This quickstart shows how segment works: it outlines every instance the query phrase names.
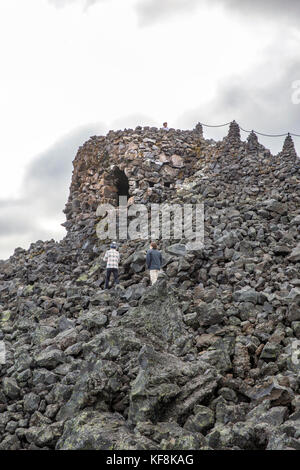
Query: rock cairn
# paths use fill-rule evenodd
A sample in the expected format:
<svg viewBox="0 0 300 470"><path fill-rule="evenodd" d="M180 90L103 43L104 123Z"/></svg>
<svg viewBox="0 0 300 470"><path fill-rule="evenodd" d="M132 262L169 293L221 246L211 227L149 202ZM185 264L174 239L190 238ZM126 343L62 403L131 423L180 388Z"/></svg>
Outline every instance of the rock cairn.
<svg viewBox="0 0 300 470"><path fill-rule="evenodd" d="M232 121L229 126L228 134L227 135L224 139L224 144L222 150L222 152L223 156L227 156L229 154L234 154L238 153L241 149L242 145L240 134L240 130L239 125L235 122L237 121Z"/></svg>
<svg viewBox="0 0 300 470"><path fill-rule="evenodd" d="M293 140L290 134L288 134L284 142L282 153L282 156L286 156L289 157L293 156L296 158L297 156Z"/></svg>
<svg viewBox="0 0 300 470"><path fill-rule="evenodd" d="M195 130L202 138L203 136L203 127L201 123L197 123L197 125L195 126Z"/></svg>
<svg viewBox="0 0 300 470"><path fill-rule="evenodd" d="M257 151L259 148L259 144L258 139L256 133L252 130L247 139L247 150L248 152Z"/></svg>

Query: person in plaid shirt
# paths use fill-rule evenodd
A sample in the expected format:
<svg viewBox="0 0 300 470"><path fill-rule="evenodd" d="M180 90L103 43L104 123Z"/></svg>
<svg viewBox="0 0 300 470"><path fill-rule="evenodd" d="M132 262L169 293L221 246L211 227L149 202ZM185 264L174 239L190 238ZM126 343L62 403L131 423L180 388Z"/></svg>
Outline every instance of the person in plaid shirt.
<svg viewBox="0 0 300 470"><path fill-rule="evenodd" d="M112 273L114 276L114 283L119 284L118 274L118 270L120 255L116 248L117 248L116 243L114 242L110 244L110 248L105 254L104 259L107 263L106 270L106 274L105 289L108 289L110 277Z"/></svg>

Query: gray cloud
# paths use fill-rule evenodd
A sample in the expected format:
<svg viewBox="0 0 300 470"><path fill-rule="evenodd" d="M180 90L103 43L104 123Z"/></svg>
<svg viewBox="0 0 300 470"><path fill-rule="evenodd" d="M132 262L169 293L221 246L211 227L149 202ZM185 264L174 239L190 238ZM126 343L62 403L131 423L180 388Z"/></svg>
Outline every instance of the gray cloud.
<svg viewBox="0 0 300 470"><path fill-rule="evenodd" d="M194 10L199 6L199 0L139 0L136 4L136 9L138 16L140 25L145 26L150 24L161 20L168 19L173 16L179 13L183 14L190 13Z"/></svg>
<svg viewBox="0 0 300 470"><path fill-rule="evenodd" d="M79 146L91 136L102 133L104 126L100 124L91 124L76 129L64 136L47 150L36 157L29 166L24 177L20 200L0 200L0 258L7 258L17 246L27 247L32 241L39 239L50 239L64 236L64 229L59 225L66 219L62 211L68 196L68 191L71 179L72 163ZM52 226L52 230L47 227Z"/></svg>
<svg viewBox="0 0 300 470"><path fill-rule="evenodd" d="M78 128L63 137L46 151L35 158L29 166L23 182L24 192L24 198L30 201L34 200L39 207L46 210L48 215L53 215L62 210L62 196L65 203L68 193L68 188L70 183L72 170L72 161L79 147L92 135L99 134L105 126L101 124L90 124Z"/></svg>
<svg viewBox="0 0 300 470"><path fill-rule="evenodd" d="M269 19L278 19L288 21L298 25L298 16L300 12L300 4L299 0L290 0L286 3L281 0L190 0L138 0L136 4L136 9L138 16L140 25L145 26L168 19L173 16L180 14L189 14L193 12L202 5L217 6L223 5L226 8L237 14L245 14L247 19L249 15L263 15Z"/></svg>
<svg viewBox="0 0 300 470"><path fill-rule="evenodd" d="M6 236L10 236L21 231L26 232L30 231L32 227L31 221L26 211L26 207L24 203L18 202L16 203L10 202L6 205L2 203L0 218L0 238ZM17 208L18 215L16 218L14 213Z"/></svg>
<svg viewBox="0 0 300 470"><path fill-rule="evenodd" d="M300 76L300 66L291 59L282 60L282 73L275 76L270 75L270 83L263 85L257 81L257 77L266 76L268 69L272 70L272 60L271 56L264 64L256 68L245 77L241 76L230 77L227 81L220 83L217 94L213 99L202 106L183 113L177 123L181 127L193 127L199 121L209 124L216 125L228 122L234 119L245 129L249 130L253 129L266 134L279 134L289 132L300 134L299 117L300 105L292 104L292 82ZM268 148L275 154L282 149L284 137L269 138L258 136L260 142ZM220 139L226 135L228 128L214 129L204 128L205 136ZM295 137L294 141L297 152L300 157L300 138ZM248 134L241 132L242 139L246 140Z"/></svg>
<svg viewBox="0 0 300 470"><path fill-rule="evenodd" d="M298 0L288 0L288 2L284 2L281 0L241 0L221 0L226 7L242 12L247 13L260 13L267 14L270 16L272 16L280 14L281 18L284 17L292 19L295 15L300 13L300 4Z"/></svg>

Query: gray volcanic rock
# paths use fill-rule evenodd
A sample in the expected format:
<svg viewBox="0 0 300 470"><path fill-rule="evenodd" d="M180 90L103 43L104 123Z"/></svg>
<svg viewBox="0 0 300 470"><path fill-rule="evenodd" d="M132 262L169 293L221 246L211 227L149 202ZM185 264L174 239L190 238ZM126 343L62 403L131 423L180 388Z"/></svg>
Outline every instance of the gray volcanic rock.
<svg viewBox="0 0 300 470"><path fill-rule="evenodd" d="M116 322L116 324L121 325L129 330L134 330L137 337L142 338L141 340L156 346L156 348L180 355L186 354L192 348L192 338L188 333L183 321L180 305L173 292L167 290L166 281L162 280L157 282L151 289L142 296L138 306L131 309L126 316Z"/></svg>
<svg viewBox="0 0 300 470"><path fill-rule="evenodd" d="M57 444L57 449L62 450L149 450L158 448L151 441L144 437L139 437L127 428L125 419L120 415L107 412L103 413L90 411L83 411L76 417L67 422L64 432Z"/></svg>
<svg viewBox="0 0 300 470"><path fill-rule="evenodd" d="M11 399L17 399L20 395L20 389L18 385L16 380L13 378L4 378L2 383L4 395Z"/></svg>
<svg viewBox="0 0 300 470"><path fill-rule="evenodd" d="M220 377L215 369L209 370L204 362L200 360L196 364L187 362L185 363L175 356L166 354L161 354L155 351L149 346L144 346L139 355L140 368L137 376L131 387L130 397L129 420L134 423L141 421L150 421L154 422L159 421L163 418L167 420L171 418L174 420L179 419L192 409L195 404L200 403L212 395L217 386Z"/></svg>
<svg viewBox="0 0 300 470"><path fill-rule="evenodd" d="M299 262L300 260L300 242L293 250L288 258L290 261L295 262Z"/></svg>
<svg viewBox="0 0 300 470"><path fill-rule="evenodd" d="M234 120L227 136L220 142L204 139L201 125L190 131L171 129L167 132L151 127L111 131L105 136L93 136L77 151L69 196L65 209L67 235L61 242L39 240L26 250L18 247L8 260L0 261L0 450L56 449L159 450L226 449L300 449L299 415L300 331L300 229L300 164L290 135L286 140L282 152L274 156L260 144L254 132L243 143L238 125ZM121 258L119 273L120 285L105 291L105 264L102 258L111 240L98 238L101 225L106 223L100 204L118 205L118 196L126 196L128 210L135 204L143 204L143 223L149 222L152 203L179 208L204 203L204 244L191 249L191 241L186 232L178 233L180 219L178 211L171 211L170 237L158 237L163 257L163 272L152 287L144 260L150 239L117 239ZM185 230L195 230L196 220L186 222Z"/></svg>

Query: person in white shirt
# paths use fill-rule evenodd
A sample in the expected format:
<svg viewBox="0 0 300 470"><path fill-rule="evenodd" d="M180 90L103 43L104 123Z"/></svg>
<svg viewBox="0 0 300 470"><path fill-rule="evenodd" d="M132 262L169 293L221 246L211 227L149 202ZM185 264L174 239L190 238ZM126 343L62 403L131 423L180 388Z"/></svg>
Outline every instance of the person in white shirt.
<svg viewBox="0 0 300 470"><path fill-rule="evenodd" d="M114 282L119 285L118 272L118 271L120 256L119 252L117 250L117 246L115 242L112 242L110 246L110 250L109 250L105 253L104 260L105 261L107 262L106 271L105 289L108 289L109 285L109 281L112 273L114 277Z"/></svg>
<svg viewBox="0 0 300 470"><path fill-rule="evenodd" d="M166 131L169 131L168 123L166 122L164 122L163 125L162 129Z"/></svg>

